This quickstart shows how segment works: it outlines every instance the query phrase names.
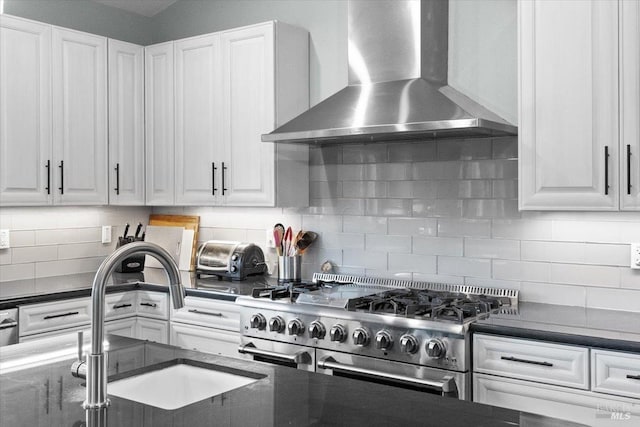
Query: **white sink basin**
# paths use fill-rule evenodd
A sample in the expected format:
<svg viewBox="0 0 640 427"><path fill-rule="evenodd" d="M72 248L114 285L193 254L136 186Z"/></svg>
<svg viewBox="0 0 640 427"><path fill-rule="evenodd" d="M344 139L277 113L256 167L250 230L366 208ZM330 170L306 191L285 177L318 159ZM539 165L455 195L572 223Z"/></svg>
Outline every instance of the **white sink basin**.
<svg viewBox="0 0 640 427"><path fill-rule="evenodd" d="M174 410L191 404L247 385L257 381L258 379L250 377L192 365L183 363L179 363L168 367L107 383L107 394L168 410Z"/></svg>

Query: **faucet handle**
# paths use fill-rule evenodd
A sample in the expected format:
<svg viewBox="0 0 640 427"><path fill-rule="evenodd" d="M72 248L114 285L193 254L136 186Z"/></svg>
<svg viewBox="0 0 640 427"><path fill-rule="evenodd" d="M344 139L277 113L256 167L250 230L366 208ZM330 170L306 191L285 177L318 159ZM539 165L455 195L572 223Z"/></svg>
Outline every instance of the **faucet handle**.
<svg viewBox="0 0 640 427"><path fill-rule="evenodd" d="M83 351L83 339L84 331L78 331L77 336L77 345L78 357L78 361L82 361L84 356Z"/></svg>
<svg viewBox="0 0 640 427"><path fill-rule="evenodd" d="M71 368L71 372L72 376L80 378L86 378L87 367L86 362L83 358L84 356L83 352L84 332L82 331L78 331L77 336L77 347L78 357L76 361L72 364Z"/></svg>

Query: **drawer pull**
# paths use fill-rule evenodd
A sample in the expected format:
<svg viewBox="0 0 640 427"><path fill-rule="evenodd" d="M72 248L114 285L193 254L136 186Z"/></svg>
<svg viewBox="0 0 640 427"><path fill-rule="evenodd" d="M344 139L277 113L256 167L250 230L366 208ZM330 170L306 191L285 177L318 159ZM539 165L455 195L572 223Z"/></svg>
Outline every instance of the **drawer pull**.
<svg viewBox="0 0 640 427"><path fill-rule="evenodd" d="M189 309L188 312L192 313L208 315L218 317L223 317L223 314L221 313L214 313L205 311L201 311L196 309Z"/></svg>
<svg viewBox="0 0 640 427"><path fill-rule="evenodd" d="M155 308L157 307L157 304L153 303L144 302L139 304L142 306L143 306Z"/></svg>
<svg viewBox="0 0 640 427"><path fill-rule="evenodd" d="M632 375L628 374L630 375L626 375L626 378L630 379L639 380L640 380L640 375Z"/></svg>
<svg viewBox="0 0 640 427"><path fill-rule="evenodd" d="M53 315L49 315L44 317L45 321L46 320L63 317L75 315L77 315L80 313L77 311L73 312L70 312L61 314Z"/></svg>
<svg viewBox="0 0 640 427"><path fill-rule="evenodd" d="M548 367L552 367L553 365L552 363L546 362L535 361L517 358L510 356L511 357L502 356L501 359L504 360L517 362L530 364L544 366Z"/></svg>
<svg viewBox="0 0 640 427"><path fill-rule="evenodd" d="M115 305L114 304L113 309L118 309L123 308L130 307L133 305L131 304L118 304L120 305Z"/></svg>

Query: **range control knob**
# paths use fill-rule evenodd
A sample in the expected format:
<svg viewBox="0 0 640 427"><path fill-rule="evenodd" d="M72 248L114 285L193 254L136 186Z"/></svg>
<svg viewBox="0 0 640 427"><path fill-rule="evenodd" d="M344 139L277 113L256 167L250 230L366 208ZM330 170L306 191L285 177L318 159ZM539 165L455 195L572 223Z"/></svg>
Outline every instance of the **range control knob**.
<svg viewBox="0 0 640 427"><path fill-rule="evenodd" d="M239 258L238 254L234 254L236 253L232 254L231 259L233 261L237 261Z"/></svg>
<svg viewBox="0 0 640 427"><path fill-rule="evenodd" d="M301 320L296 318L288 322L287 328L289 335L294 335L299 336L303 334L305 329L304 325Z"/></svg>
<svg viewBox="0 0 640 427"><path fill-rule="evenodd" d="M367 331L363 328L358 328L354 329L352 336L354 344L358 346L364 346L368 345L369 341L369 335Z"/></svg>
<svg viewBox="0 0 640 427"><path fill-rule="evenodd" d="M380 331L376 334L375 341L375 345L376 349L383 350L388 350L392 348L393 344L393 339L390 333L386 331Z"/></svg>
<svg viewBox="0 0 640 427"><path fill-rule="evenodd" d="M261 314L255 314L251 316L250 321L250 327L256 329L261 330L265 329L266 325L266 318Z"/></svg>
<svg viewBox="0 0 640 427"><path fill-rule="evenodd" d="M434 359L441 359L446 353L446 347L443 341L439 339L432 339L427 342L425 347L426 351L428 357Z"/></svg>
<svg viewBox="0 0 640 427"><path fill-rule="evenodd" d="M412 335L404 334L400 339L401 352L409 354L413 354L417 352L419 347L417 339Z"/></svg>
<svg viewBox="0 0 640 427"><path fill-rule="evenodd" d="M230 267L230 271L233 273L237 272L237 266L233 265Z"/></svg>
<svg viewBox="0 0 640 427"><path fill-rule="evenodd" d="M346 332L345 328L341 325L339 324L335 324L330 330L330 340L336 342L343 342L346 338Z"/></svg>
<svg viewBox="0 0 640 427"><path fill-rule="evenodd" d="M279 316L275 316L277 317L272 317L269 321L269 329L270 331L279 333L283 331L285 327L285 322L283 318Z"/></svg>
<svg viewBox="0 0 640 427"><path fill-rule="evenodd" d="M309 327L309 333L311 337L311 338L315 338L322 339L324 338L326 334L326 330L324 325L321 322L317 321L312 321Z"/></svg>

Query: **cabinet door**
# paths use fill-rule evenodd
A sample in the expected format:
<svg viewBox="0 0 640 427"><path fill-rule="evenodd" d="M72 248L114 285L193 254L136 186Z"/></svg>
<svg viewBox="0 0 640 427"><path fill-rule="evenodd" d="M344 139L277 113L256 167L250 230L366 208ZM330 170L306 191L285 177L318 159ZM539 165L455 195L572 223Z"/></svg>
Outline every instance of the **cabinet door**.
<svg viewBox="0 0 640 427"><path fill-rule="evenodd" d="M619 159L618 114L618 2L606 0L564 0L552 1L537 0L519 2L520 120L519 126L520 208L524 210L618 210L618 163Z"/></svg>
<svg viewBox="0 0 640 427"><path fill-rule="evenodd" d="M240 343L240 336L239 332L235 332L186 324L170 322L170 344L175 346L231 357L240 358L238 351L238 347Z"/></svg>
<svg viewBox="0 0 640 427"><path fill-rule="evenodd" d="M52 35L53 135L54 159L52 174L55 178L54 199L59 204L107 204L107 62L107 48L106 38L80 32L53 27Z"/></svg>
<svg viewBox="0 0 640 427"><path fill-rule="evenodd" d="M151 319L140 317L137 318L137 338L164 344L169 344L169 332L168 321L164 320Z"/></svg>
<svg viewBox="0 0 640 427"><path fill-rule="evenodd" d="M144 205L144 79L143 69L144 53L144 47L115 40L108 40L109 62L109 179L109 203L113 205Z"/></svg>
<svg viewBox="0 0 640 427"><path fill-rule="evenodd" d="M620 157L620 168L621 210L640 210L640 119L640 58L640 2L636 0L620 1L620 74L621 78L620 87L621 141L622 153Z"/></svg>
<svg viewBox="0 0 640 427"><path fill-rule="evenodd" d="M145 106L146 196L146 205L173 205L175 201L174 196L175 185L174 124L174 54L173 41L161 44L145 47Z"/></svg>
<svg viewBox="0 0 640 427"><path fill-rule="evenodd" d="M0 202L3 206L10 205L42 205L51 203L49 180L51 169L51 131L50 127L51 113L50 70L51 38L51 26L15 18L5 15L0 15Z"/></svg>
<svg viewBox="0 0 640 427"><path fill-rule="evenodd" d="M104 323L104 330L106 334L110 334L127 337L133 338L137 338L136 319L135 317L122 319L109 321ZM108 361L111 363L111 360Z"/></svg>
<svg viewBox="0 0 640 427"><path fill-rule="evenodd" d="M219 46L220 40L217 34L203 36L175 41L175 86L176 108L175 112L176 126L175 138L176 150L175 156L176 168L176 205L207 205L214 204L222 189L220 174L222 170L221 137L221 105Z"/></svg>
<svg viewBox="0 0 640 427"><path fill-rule="evenodd" d="M261 134L272 131L274 123L274 23L269 23L221 33L223 101L223 133L225 169L222 171L224 175L224 203L230 205L273 205L275 200L274 150L273 143L262 143Z"/></svg>

